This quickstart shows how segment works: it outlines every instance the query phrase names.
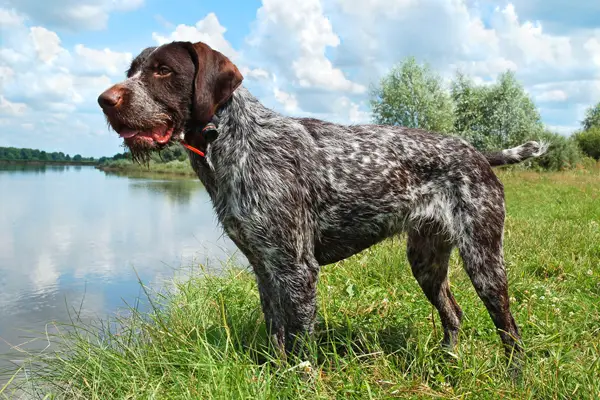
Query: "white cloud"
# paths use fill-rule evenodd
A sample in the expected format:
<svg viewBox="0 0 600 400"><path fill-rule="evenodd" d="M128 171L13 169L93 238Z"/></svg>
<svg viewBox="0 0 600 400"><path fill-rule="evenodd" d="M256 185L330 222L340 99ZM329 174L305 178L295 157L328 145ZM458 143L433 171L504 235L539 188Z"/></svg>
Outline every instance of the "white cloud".
<svg viewBox="0 0 600 400"><path fill-rule="evenodd" d="M257 13L257 19L254 31L248 42L266 56L273 58L279 71L289 79L294 81L302 87L357 93L364 93L367 89L363 85L350 81L340 69L335 67L326 55L327 48L337 48L340 44L340 38L333 30L331 22L323 13L322 5L320 0L307 0L297 3L292 8L287 0L264 0L262 6ZM289 73L290 61L292 65L293 77Z"/></svg>
<svg viewBox="0 0 600 400"><path fill-rule="evenodd" d="M367 90L365 86L352 82L345 78L344 73L339 69L334 68L331 62L324 57L315 57L304 55L297 60L293 62L293 69L296 73L296 77L299 81L300 86L305 87L327 88L336 91L340 91L356 93L363 93Z"/></svg>
<svg viewBox="0 0 600 400"><path fill-rule="evenodd" d="M593 61L596 66L600 67L600 41L598 37L591 37L585 42L584 47L589 53L589 54Z"/></svg>
<svg viewBox="0 0 600 400"><path fill-rule="evenodd" d="M87 30L101 30L106 28L111 13L116 12L128 12L139 8L144 5L144 0L47 0L43 1L37 0L5 0L8 5L12 6L16 11L29 17L34 23L51 28L63 28L76 31Z"/></svg>
<svg viewBox="0 0 600 400"><path fill-rule="evenodd" d="M267 80L271 78L271 76L268 71L265 70L260 68L252 69L251 69L247 67L243 66L238 69L240 69L240 73L245 77L243 78L250 78L258 80Z"/></svg>
<svg viewBox="0 0 600 400"><path fill-rule="evenodd" d="M298 106L298 102L294 95L283 91L276 87L275 87L273 91L275 98L279 103L283 105L285 110L289 112L297 111Z"/></svg>
<svg viewBox="0 0 600 400"><path fill-rule="evenodd" d="M66 50L62 48L60 39L57 34L42 27L32 27L30 30L30 35L36 52L38 57L42 62L50 64L62 53Z"/></svg>
<svg viewBox="0 0 600 400"><path fill-rule="evenodd" d="M570 41L568 37L556 36L545 34L541 24L528 21L521 22L512 4L508 4L504 9L498 7L493 15L492 26L500 40L500 50L518 60L523 64L536 64L536 66L543 64L554 66L565 66L571 63L573 58Z"/></svg>
<svg viewBox="0 0 600 400"><path fill-rule="evenodd" d="M7 66L0 65L0 93L5 83L7 83L12 80L15 74L14 70Z"/></svg>
<svg viewBox="0 0 600 400"><path fill-rule="evenodd" d="M568 95L565 91L561 90L550 90L542 93L537 96L536 95L536 100L540 102L560 102L565 101L568 99Z"/></svg>
<svg viewBox="0 0 600 400"><path fill-rule="evenodd" d="M82 65L86 70L101 73L105 73L111 75L121 75L128 67L133 57L131 53L127 52L116 52L106 48L100 50L88 48L81 44L75 45L75 53L77 57L77 64Z"/></svg>
<svg viewBox="0 0 600 400"><path fill-rule="evenodd" d="M205 18L199 21L193 26L181 24L177 26L173 32L166 36L156 33L152 34L153 39L160 45L174 41L204 42L214 49L222 53L233 60L238 55L229 42L225 39L224 35L227 30L220 23L217 17L214 13L209 13Z"/></svg>
<svg viewBox="0 0 600 400"><path fill-rule="evenodd" d="M4 9L0 9L0 26L3 29L21 25L25 19L23 17L13 10Z"/></svg>
<svg viewBox="0 0 600 400"><path fill-rule="evenodd" d="M145 1L143 0L112 0L113 9L115 10L122 11L130 11L135 10L142 7L143 6Z"/></svg>
<svg viewBox="0 0 600 400"><path fill-rule="evenodd" d="M17 116L24 114L27 110L27 105L23 103L14 103L9 101L2 95L0 95L0 115Z"/></svg>

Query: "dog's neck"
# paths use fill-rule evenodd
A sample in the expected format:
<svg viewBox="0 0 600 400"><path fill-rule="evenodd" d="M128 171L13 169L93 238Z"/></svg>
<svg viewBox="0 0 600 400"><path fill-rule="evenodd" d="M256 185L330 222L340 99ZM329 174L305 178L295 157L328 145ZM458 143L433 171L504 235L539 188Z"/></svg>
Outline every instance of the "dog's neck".
<svg viewBox="0 0 600 400"><path fill-rule="evenodd" d="M189 151L190 160L193 168L209 192L217 189L219 183L215 178L215 168L221 167L223 162L236 163L241 159L241 155L251 150L253 140L260 135L260 126L277 117L278 113L267 108L242 85L236 89L231 97L217 112L218 120L218 133L214 139L208 143L204 157Z"/></svg>

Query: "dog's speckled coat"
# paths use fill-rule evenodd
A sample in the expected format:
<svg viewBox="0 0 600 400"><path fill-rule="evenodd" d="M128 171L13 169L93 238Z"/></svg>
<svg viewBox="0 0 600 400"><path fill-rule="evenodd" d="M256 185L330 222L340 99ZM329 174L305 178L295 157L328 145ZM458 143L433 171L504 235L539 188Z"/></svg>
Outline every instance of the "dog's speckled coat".
<svg viewBox="0 0 600 400"><path fill-rule="evenodd" d="M293 350L293 340L312 332L316 314L316 288L320 266L346 258L394 235L408 232L407 254L414 275L427 297L439 312L444 330L444 344L451 347L456 343L462 312L451 292L448 281L448 261L453 248L458 248L466 270L478 294L487 308L507 351L521 351L519 331L510 312L507 281L503 258L503 229L505 214L503 186L492 170L492 166L519 162L544 153L546 147L534 142L485 156L461 139L409 128L374 125L343 126L318 120L287 117L265 107L242 85L240 72L225 57L204 45L178 42L146 50L133 62L126 81L119 86L128 96L118 112L104 110L116 131L122 126L151 129L156 123L157 109L188 142L204 146L205 158L190 152L192 166L209 193L219 220L227 234L247 257L255 272L266 322L275 344L281 349ZM219 114L219 135L210 144L195 136L195 128L207 123L213 113L206 114L207 104ZM156 80L167 78L154 71L164 64L173 72L161 85ZM214 91L221 90L213 99L199 98L198 92Z"/></svg>

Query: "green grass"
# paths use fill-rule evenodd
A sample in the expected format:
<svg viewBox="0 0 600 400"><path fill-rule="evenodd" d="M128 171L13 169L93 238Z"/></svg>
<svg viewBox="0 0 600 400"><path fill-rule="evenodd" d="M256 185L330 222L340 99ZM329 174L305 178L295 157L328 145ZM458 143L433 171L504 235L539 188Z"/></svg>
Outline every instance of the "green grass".
<svg viewBox="0 0 600 400"><path fill-rule="evenodd" d="M98 169L110 172L118 172L130 174L133 173L150 173L155 174L178 175L189 177L197 177L190 164L189 160L175 160L167 162L157 162L153 160L147 166L124 159L119 160L109 161L97 166Z"/></svg>
<svg viewBox="0 0 600 400"><path fill-rule="evenodd" d="M231 268L222 276L205 275L200 271L168 293L150 295L154 305L152 313L133 312L132 317L119 321L119 330L79 324L70 327L71 333L53 339L62 343L56 353L35 357L25 366L27 379L15 379L21 389L54 398L83 399L338 399L399 398L422 399L438 398L477 399L600 399L600 173L585 171L559 173L505 172L498 172L506 187L508 217L504 237L513 313L521 329L527 356L520 382L510 380L501 344L489 317L466 276L456 254L452 256L450 277L453 291L465 314L457 354L444 356L438 346L442 336L440 320L416 284L405 258L403 238L390 240L342 262L323 268L319 284L319 317L313 353L319 361L311 367L315 378L306 380L302 365L276 366L265 349L266 337L255 283L249 271Z"/></svg>

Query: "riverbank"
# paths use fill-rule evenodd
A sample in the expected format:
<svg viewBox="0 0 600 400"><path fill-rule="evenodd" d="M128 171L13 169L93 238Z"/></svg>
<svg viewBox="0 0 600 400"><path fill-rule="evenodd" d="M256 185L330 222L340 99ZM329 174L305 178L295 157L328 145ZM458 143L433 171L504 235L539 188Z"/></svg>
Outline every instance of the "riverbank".
<svg viewBox="0 0 600 400"><path fill-rule="evenodd" d="M152 161L150 161L149 165L142 165L122 158L121 160L109 161L96 166L97 169L108 172L115 172L127 174L149 173L154 174L161 174L186 177L197 177L192 168L191 167L189 160L180 161L178 160L171 161L164 163L159 163Z"/></svg>
<svg viewBox="0 0 600 400"><path fill-rule="evenodd" d="M451 261L450 279L454 293L465 314L456 354L443 357L438 345L442 337L440 321L413 278L405 258L405 239L389 240L347 260L323 268L319 283L319 312L312 380L305 380L299 372L307 366L278 367L269 362L264 327L256 285L248 270L231 267L225 275L211 276L196 267L191 278L162 293L147 293L154 305L152 313L139 313L132 309L131 317L89 325L78 323L60 330L73 332L49 339L62 343L56 351L32 358L16 376L12 385L1 393L9 398L15 385L42 398L47 394L70 399L114 399L131 398L184 399L241 398L264 399L404 398L421 399L437 398L532 399L565 398L591 399L600 397L600 311L597 306L600 293L600 176L597 172L577 171L562 173L498 172L506 187L507 205L505 251L513 313L521 331L527 352L522 381L515 383L507 377L503 350L491 321L454 252Z"/></svg>

